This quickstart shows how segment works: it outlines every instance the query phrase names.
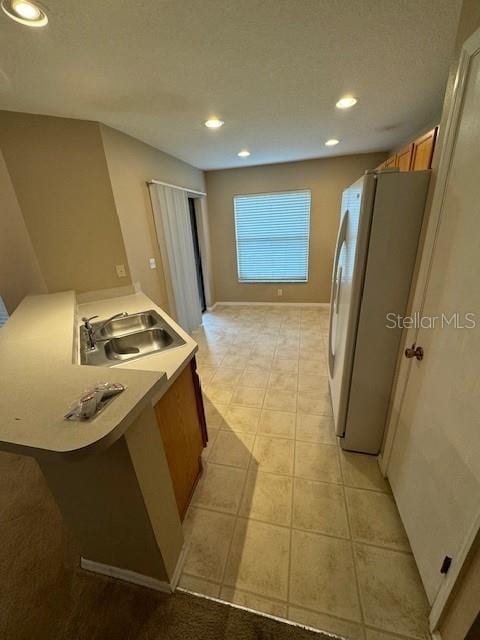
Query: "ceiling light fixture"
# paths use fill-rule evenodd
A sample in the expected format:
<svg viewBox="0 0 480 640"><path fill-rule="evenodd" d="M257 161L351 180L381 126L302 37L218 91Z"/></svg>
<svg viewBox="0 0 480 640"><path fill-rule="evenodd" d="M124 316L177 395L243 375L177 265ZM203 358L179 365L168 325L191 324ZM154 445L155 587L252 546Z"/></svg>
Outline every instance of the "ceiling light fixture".
<svg viewBox="0 0 480 640"><path fill-rule="evenodd" d="M245 158L250 156L251 154L248 150L244 149L246 150L242 150L236 154L240 157Z"/></svg>
<svg viewBox="0 0 480 640"><path fill-rule="evenodd" d="M340 99L336 102L336 107L340 109L348 109L352 107L357 103L357 99L352 96L345 96Z"/></svg>
<svg viewBox="0 0 480 640"><path fill-rule="evenodd" d="M217 118L210 118L204 123L207 128L213 129L217 129L223 126L225 122Z"/></svg>
<svg viewBox="0 0 480 640"><path fill-rule="evenodd" d="M39 5L28 0L2 0L1 5L2 9L6 15L15 21L26 26L33 27L44 27L48 22L48 18L45 12Z"/></svg>
<svg viewBox="0 0 480 640"><path fill-rule="evenodd" d="M338 144L339 142L339 140L337 139L330 139L325 142L326 147L327 146L334 146Z"/></svg>

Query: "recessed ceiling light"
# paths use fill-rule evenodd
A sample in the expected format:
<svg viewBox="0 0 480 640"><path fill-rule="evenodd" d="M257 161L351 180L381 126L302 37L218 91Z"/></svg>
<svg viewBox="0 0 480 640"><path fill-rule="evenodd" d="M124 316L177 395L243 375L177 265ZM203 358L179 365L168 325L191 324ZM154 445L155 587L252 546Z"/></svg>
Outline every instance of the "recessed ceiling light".
<svg viewBox="0 0 480 640"><path fill-rule="evenodd" d="M207 128L213 129L217 129L223 126L225 122L217 118L212 118L210 119L209 119L204 123Z"/></svg>
<svg viewBox="0 0 480 640"><path fill-rule="evenodd" d="M250 156L252 154L247 150L242 150L236 154L240 157L245 158Z"/></svg>
<svg viewBox="0 0 480 640"><path fill-rule="evenodd" d="M337 139L330 139L325 142L326 147L327 146L334 146L338 144L339 142L339 140Z"/></svg>
<svg viewBox="0 0 480 640"><path fill-rule="evenodd" d="M44 27L48 22L48 17L42 8L38 5L28 0L2 0L1 5L4 12L12 19L17 22L30 27Z"/></svg>
<svg viewBox="0 0 480 640"><path fill-rule="evenodd" d="M352 107L357 103L357 99L352 96L345 96L340 99L336 102L336 107L340 109L348 109Z"/></svg>

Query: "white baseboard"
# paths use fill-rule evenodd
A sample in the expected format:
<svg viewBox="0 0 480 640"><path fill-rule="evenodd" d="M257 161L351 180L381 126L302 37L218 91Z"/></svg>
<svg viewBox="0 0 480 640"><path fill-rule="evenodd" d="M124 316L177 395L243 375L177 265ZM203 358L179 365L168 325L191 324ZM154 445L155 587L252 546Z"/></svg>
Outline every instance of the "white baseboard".
<svg viewBox="0 0 480 640"><path fill-rule="evenodd" d="M287 302L254 302L232 301L217 301L213 306L208 308L208 310L212 310L219 306L274 306L287 307L285 306L294 307L312 307L330 309L330 303L321 303Z"/></svg>
<svg viewBox="0 0 480 640"><path fill-rule="evenodd" d="M217 303L212 304L214 305L208 306L207 307L207 311L209 312L214 311L217 306Z"/></svg>
<svg viewBox="0 0 480 640"><path fill-rule="evenodd" d="M383 457L382 452L378 454L377 459L378 464L382 475L383 475L383 477L387 478L387 466Z"/></svg>
<svg viewBox="0 0 480 640"><path fill-rule="evenodd" d="M170 583L171 589L173 592L176 589L182 573L184 564L186 559L187 553L189 547L189 543L185 543L182 548Z"/></svg>
<svg viewBox="0 0 480 640"><path fill-rule="evenodd" d="M172 585L164 581L132 571L93 561L81 557L80 564L82 569L110 577L116 578L131 583L153 589L161 592L172 593L173 591Z"/></svg>
<svg viewBox="0 0 480 640"><path fill-rule="evenodd" d="M184 565L188 549L188 544L184 544L181 551L170 583L132 571L93 561L81 557L80 561L80 565L82 569L110 577L111 577L166 593L173 593L177 587Z"/></svg>

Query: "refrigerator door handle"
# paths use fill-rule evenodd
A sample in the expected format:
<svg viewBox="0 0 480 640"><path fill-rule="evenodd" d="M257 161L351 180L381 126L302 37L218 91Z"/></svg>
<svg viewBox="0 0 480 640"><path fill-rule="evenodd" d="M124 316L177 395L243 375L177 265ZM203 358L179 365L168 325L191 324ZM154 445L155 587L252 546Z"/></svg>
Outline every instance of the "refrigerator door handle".
<svg viewBox="0 0 480 640"><path fill-rule="evenodd" d="M338 315L339 306L338 303L340 297L342 281L343 273L343 267L341 264L338 271L337 286L336 285L335 303L335 315Z"/></svg>
<svg viewBox="0 0 480 640"><path fill-rule="evenodd" d="M333 377L335 355L333 351L332 338L332 334L333 316L338 314L338 300L340 289L340 283L337 277L338 265L342 248L345 241L346 241L347 227L347 222L349 214L348 208L344 213L337 237L336 250L332 278L332 295L329 325L329 338L328 363L330 376ZM342 268L340 271L340 279L342 276Z"/></svg>

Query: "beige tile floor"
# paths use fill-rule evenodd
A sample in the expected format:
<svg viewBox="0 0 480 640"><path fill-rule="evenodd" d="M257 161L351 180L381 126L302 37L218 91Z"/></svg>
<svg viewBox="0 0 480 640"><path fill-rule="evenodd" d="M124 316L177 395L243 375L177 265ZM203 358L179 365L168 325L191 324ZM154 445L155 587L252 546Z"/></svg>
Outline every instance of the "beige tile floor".
<svg viewBox="0 0 480 640"><path fill-rule="evenodd" d="M336 442L332 423L325 357L328 321L326 310L314 307L229 306L218 307L214 312L205 314L203 328L194 334L199 344L198 362L205 400L210 441L205 453L204 474L196 490L184 526L189 548L180 584L181 588L216 597L355 640L428 639L427 602L401 521L389 487L380 474L375 457L343 452Z"/></svg>

